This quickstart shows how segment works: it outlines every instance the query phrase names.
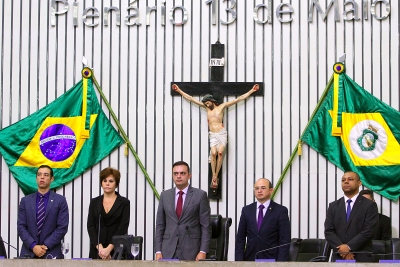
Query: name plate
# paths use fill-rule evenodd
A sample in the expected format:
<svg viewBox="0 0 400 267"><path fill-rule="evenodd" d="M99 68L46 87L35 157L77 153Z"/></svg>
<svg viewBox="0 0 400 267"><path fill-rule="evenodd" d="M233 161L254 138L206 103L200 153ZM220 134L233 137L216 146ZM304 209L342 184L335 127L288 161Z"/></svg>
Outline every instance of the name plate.
<svg viewBox="0 0 400 267"><path fill-rule="evenodd" d="M400 263L400 260L379 260L379 263Z"/></svg>
<svg viewBox="0 0 400 267"><path fill-rule="evenodd" d="M255 262L275 262L275 259L255 259Z"/></svg>

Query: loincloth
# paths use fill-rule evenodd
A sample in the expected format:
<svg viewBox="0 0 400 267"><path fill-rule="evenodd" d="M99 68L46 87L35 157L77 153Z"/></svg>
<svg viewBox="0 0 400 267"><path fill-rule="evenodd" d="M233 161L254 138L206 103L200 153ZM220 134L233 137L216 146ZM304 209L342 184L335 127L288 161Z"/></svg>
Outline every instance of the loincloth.
<svg viewBox="0 0 400 267"><path fill-rule="evenodd" d="M222 128L220 132L214 133L216 132L209 132L209 139L210 147L212 147L216 146L217 148L218 149L220 145L225 146L227 145L228 139L227 132L225 128ZM210 154L209 161L210 163L211 161L211 156ZM211 151L210 152L211 154Z"/></svg>

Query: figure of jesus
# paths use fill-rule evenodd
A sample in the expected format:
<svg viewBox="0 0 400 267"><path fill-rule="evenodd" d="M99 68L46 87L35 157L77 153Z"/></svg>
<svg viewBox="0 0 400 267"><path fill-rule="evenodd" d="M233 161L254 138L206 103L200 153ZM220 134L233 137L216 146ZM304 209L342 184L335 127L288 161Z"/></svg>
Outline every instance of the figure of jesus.
<svg viewBox="0 0 400 267"><path fill-rule="evenodd" d="M224 110L229 107L248 98L253 93L259 90L259 85L255 84L251 90L235 99L224 103L220 103L211 95L205 95L201 101L201 102L184 92L175 84L173 84L172 89L182 95L183 98L197 105L206 109L209 129L210 155L210 161L212 173L212 180L210 186L213 189L217 189L219 184L218 175L222 165L224 151L227 144L227 132L223 124Z"/></svg>

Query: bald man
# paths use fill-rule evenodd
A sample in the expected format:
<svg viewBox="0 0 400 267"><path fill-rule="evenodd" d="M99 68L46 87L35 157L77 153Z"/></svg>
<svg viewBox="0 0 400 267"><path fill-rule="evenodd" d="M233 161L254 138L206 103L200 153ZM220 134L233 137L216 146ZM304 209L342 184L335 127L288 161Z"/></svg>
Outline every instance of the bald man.
<svg viewBox="0 0 400 267"><path fill-rule="evenodd" d="M271 182L265 178L259 178L254 185L254 194L257 201L247 206L243 207L236 237L235 250L235 261L253 261L257 258L270 259L274 259L278 261L289 261L289 252L291 237L291 231L287 208L274 202L270 198L273 192L273 187ZM267 249L281 245L281 247L268 250ZM262 252L259 251L267 250Z"/></svg>
<svg viewBox="0 0 400 267"><path fill-rule="evenodd" d="M378 221L378 211L376 203L366 198L359 194L359 188L362 184L358 174L351 171L346 171L341 180L342 189L344 193L343 197L329 204L326 216L325 225L325 238L334 252L332 259L334 261L337 259L355 260L358 262L370 262L374 260L372 256L372 240ZM364 251L368 253L358 253Z"/></svg>

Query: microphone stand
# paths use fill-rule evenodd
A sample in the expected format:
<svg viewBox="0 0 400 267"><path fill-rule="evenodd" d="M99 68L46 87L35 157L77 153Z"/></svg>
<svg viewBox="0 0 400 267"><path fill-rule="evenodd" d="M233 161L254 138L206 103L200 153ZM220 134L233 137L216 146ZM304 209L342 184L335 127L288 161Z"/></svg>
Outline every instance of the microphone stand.
<svg viewBox="0 0 400 267"><path fill-rule="evenodd" d="M284 244L276 246L262 250L258 251L255 255L255 259L259 259L257 258L259 253L271 250L277 248L282 247L287 245L296 244L294 243L299 243L303 240L299 238L300 239L297 239L294 241Z"/></svg>
<svg viewBox="0 0 400 267"><path fill-rule="evenodd" d="M10 247L16 250L17 252L18 255L18 249L12 245L5 241L1 238L0 239L1 241L6 244ZM24 256L20 257L13 257L16 259L30 259L30 258L29 254L25 254ZM7 258L7 257L5 254L6 258Z"/></svg>
<svg viewBox="0 0 400 267"><path fill-rule="evenodd" d="M101 225L101 214L99 214L99 220L98 235L98 246L97 244L98 248L98 252L99 251L100 247L99 248L100 242L100 231L101 227L100 229ZM100 259L99 253L98 253L97 258Z"/></svg>

